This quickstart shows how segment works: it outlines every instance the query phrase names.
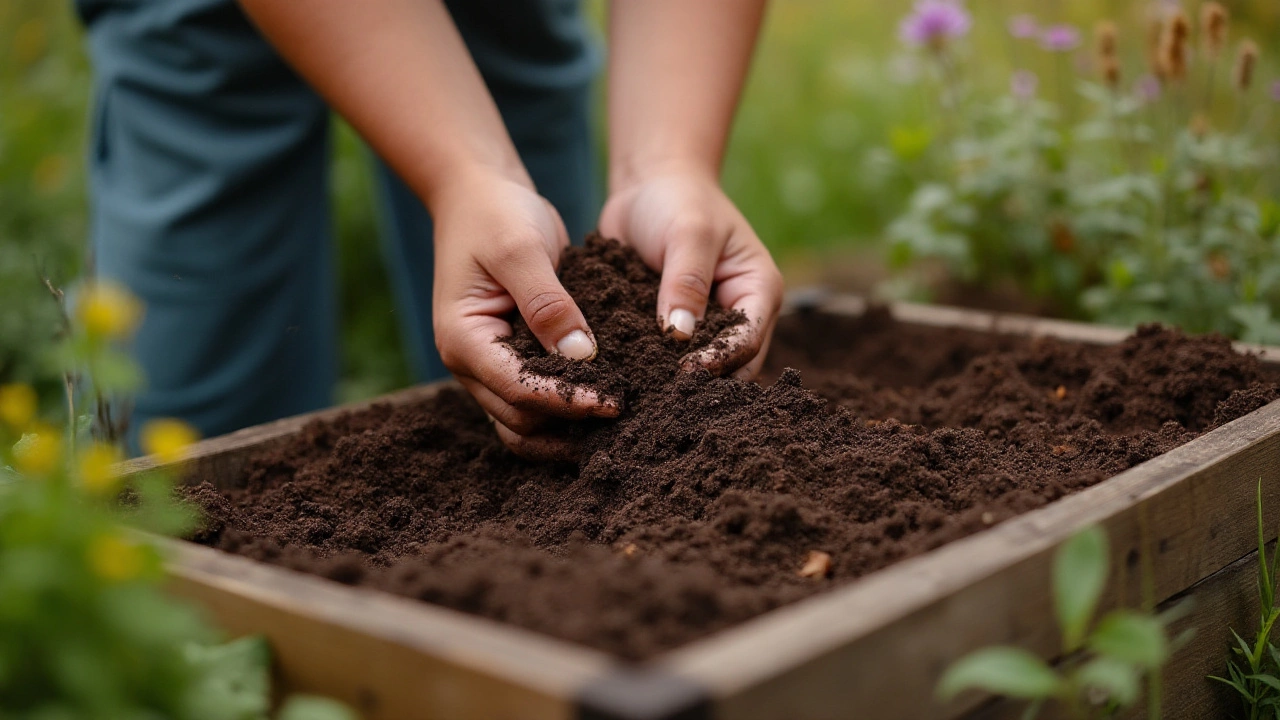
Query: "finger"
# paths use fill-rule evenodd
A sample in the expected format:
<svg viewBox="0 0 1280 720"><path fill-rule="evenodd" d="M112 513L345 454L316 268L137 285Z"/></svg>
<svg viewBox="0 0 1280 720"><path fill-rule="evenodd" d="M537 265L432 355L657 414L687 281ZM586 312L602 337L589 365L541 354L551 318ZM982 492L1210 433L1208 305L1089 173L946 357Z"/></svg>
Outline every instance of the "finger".
<svg viewBox="0 0 1280 720"><path fill-rule="evenodd" d="M460 382L492 420L499 422L516 433L522 435L533 435L548 424L550 415L522 410L507 403L478 382L470 378L460 378Z"/></svg>
<svg viewBox="0 0 1280 720"><path fill-rule="evenodd" d="M764 334L764 339L757 354L743 366L732 373L732 377L743 380L753 380L759 375L766 360L770 346L773 332L776 322L776 318L769 325Z"/></svg>
<svg viewBox="0 0 1280 720"><path fill-rule="evenodd" d="M588 360L594 358L597 352L596 342L581 311L557 278L551 253L556 251L541 244L518 243L499 253L497 260L485 268L514 300L520 313L532 332L548 352L556 353L574 360Z"/></svg>
<svg viewBox="0 0 1280 720"><path fill-rule="evenodd" d="M569 419L617 417L623 404L619 398L603 397L592 389L571 385L560 380L523 372L521 360L507 344L495 340L510 333L510 326L500 319L487 316L472 316L439 330L436 335L447 365L488 412L494 414L500 403L520 411ZM474 387L482 387L487 393L479 393Z"/></svg>
<svg viewBox="0 0 1280 720"><path fill-rule="evenodd" d="M704 316L722 244L716 242L713 225L703 222L676 222L667 232L666 252L664 256L658 298L658 320L664 332L669 330L676 339L686 340L692 337L696 323Z"/></svg>
<svg viewBox="0 0 1280 720"><path fill-rule="evenodd" d="M514 453L526 459L539 462L567 462L576 459L578 452L578 446L570 441L560 437L549 435L539 435L525 436L515 432L500 422L495 421L494 427L501 441Z"/></svg>
<svg viewBox="0 0 1280 720"><path fill-rule="evenodd" d="M685 356L681 362L687 368L702 366L715 375L729 374L745 366L760 354L771 334L782 299L783 285L781 275L757 240L747 246L751 249L728 259L723 264L725 276L718 279L717 299L721 305L740 310L747 317L745 322L730 328L705 348Z"/></svg>
<svg viewBox="0 0 1280 720"><path fill-rule="evenodd" d="M747 321L723 332L707 346L682 358L681 365L685 370L692 370L698 367L704 368L717 377L732 373L743 367L759 353L761 345L763 321L748 319Z"/></svg>

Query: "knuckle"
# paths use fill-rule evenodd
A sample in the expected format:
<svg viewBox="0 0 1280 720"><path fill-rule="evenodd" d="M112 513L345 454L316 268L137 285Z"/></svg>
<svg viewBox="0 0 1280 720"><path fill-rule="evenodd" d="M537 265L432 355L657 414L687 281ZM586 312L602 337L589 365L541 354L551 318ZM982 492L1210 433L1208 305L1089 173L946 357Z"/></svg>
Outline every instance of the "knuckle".
<svg viewBox="0 0 1280 720"><path fill-rule="evenodd" d="M573 317L574 307L571 299L562 291L546 289L534 292L526 301L523 313L526 321L531 327L544 328L552 328L560 325Z"/></svg>
<svg viewBox="0 0 1280 720"><path fill-rule="evenodd" d="M711 284L705 274L695 270L678 271L672 281L672 285L677 292L687 296L695 296L701 299L705 298L710 294Z"/></svg>

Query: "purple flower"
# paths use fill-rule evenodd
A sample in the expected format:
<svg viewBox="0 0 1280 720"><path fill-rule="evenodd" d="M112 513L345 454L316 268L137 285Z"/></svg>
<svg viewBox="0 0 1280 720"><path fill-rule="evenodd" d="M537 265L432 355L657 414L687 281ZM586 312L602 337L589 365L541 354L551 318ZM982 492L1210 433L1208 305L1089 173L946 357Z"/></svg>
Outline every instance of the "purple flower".
<svg viewBox="0 0 1280 720"><path fill-rule="evenodd" d="M1012 74L1010 85L1010 89L1013 96L1021 100L1030 100L1036 95L1039 81L1035 73L1027 70L1018 70Z"/></svg>
<svg viewBox="0 0 1280 720"><path fill-rule="evenodd" d="M1037 22L1035 18L1028 14L1019 14L1008 19L1008 31L1014 38L1021 39L1029 39L1034 38L1039 34L1040 30Z"/></svg>
<svg viewBox="0 0 1280 720"><path fill-rule="evenodd" d="M1271 98L1277 102L1280 102L1280 80L1274 82L1271 86L1270 91Z"/></svg>
<svg viewBox="0 0 1280 720"><path fill-rule="evenodd" d="M937 47L944 45L948 39L964 36L969 32L971 25L971 17L959 0L917 0L912 13L902 20L899 30L902 41L911 45Z"/></svg>
<svg viewBox="0 0 1280 720"><path fill-rule="evenodd" d="M1059 24L1044 29L1040 36L1041 46L1046 50L1054 52L1068 52L1079 46L1081 40L1079 31L1073 26L1064 24Z"/></svg>
<svg viewBox="0 0 1280 720"><path fill-rule="evenodd" d="M1157 101L1162 96L1162 85L1159 79L1155 75L1147 74L1140 77L1135 84L1135 91L1137 96L1144 102L1149 103Z"/></svg>

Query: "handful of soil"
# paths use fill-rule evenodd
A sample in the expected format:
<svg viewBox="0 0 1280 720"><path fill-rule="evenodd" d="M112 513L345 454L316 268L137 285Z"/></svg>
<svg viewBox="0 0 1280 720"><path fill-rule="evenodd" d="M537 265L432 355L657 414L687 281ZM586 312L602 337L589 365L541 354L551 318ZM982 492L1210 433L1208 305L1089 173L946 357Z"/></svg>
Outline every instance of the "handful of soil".
<svg viewBox="0 0 1280 720"><path fill-rule="evenodd" d="M596 338L598 353L592 361L577 361L546 352L520 316L513 318L513 336L499 340L507 343L523 361L523 373L555 379L566 397L572 395L574 385L595 390L600 396L619 399L624 409L617 420L567 423L563 429L579 439L629 421L645 411L646 400L664 390L682 371L679 363L686 354L707 348L728 350L722 333L747 321L741 312L720 307L712 301L690 340L680 342L658 325L657 304L660 275L645 264L634 250L594 233L587 238L584 247L570 247L565 251L558 274L566 290L576 300Z"/></svg>
<svg viewBox="0 0 1280 720"><path fill-rule="evenodd" d="M381 406L308 425L299 435L250 459L242 485L222 491L206 484L192 490L208 517L196 540L228 551L508 622L630 658L645 658L863 575L1099 482L1277 398L1276 373L1217 337L1189 338L1175 331L1149 326L1118 346L1101 347L900 325L880 311L857 318L815 315L782 318L770 362L771 386L678 369L681 358L742 318L713 306L691 343L664 336L656 321L657 276L628 248L597 238L566 255L560 275L595 330L600 356L584 364L548 356L519 322L509 342L524 358L524 370L622 397L625 409L616 421L593 421L578 428L584 451L576 463L552 465L525 462L504 449L477 404L453 388L415 405Z"/></svg>

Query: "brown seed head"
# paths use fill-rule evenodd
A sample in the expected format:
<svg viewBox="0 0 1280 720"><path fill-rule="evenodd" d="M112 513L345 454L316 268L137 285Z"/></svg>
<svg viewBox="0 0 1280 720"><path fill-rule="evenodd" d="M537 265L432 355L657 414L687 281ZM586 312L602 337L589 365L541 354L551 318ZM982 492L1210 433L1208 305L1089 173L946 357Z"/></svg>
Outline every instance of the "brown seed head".
<svg viewBox="0 0 1280 720"><path fill-rule="evenodd" d="M1095 29L1095 36L1097 53L1100 60L1113 59L1117 56L1117 28L1114 22L1106 20L1098 23Z"/></svg>
<svg viewBox="0 0 1280 720"><path fill-rule="evenodd" d="M1180 10L1176 10L1169 17L1167 26L1169 34L1172 38L1185 41L1190 37L1190 22L1184 12Z"/></svg>
<svg viewBox="0 0 1280 720"><path fill-rule="evenodd" d="M1259 49L1256 43L1251 40L1245 40L1241 45L1233 72L1233 85L1241 92L1247 91L1251 86L1259 55Z"/></svg>
<svg viewBox="0 0 1280 720"><path fill-rule="evenodd" d="M1220 55L1226 44L1229 16L1227 9L1220 2L1208 2L1202 5L1200 19L1203 44L1209 57L1216 59Z"/></svg>
<svg viewBox="0 0 1280 720"><path fill-rule="evenodd" d="M1161 40L1159 59L1160 76L1167 80L1180 80L1185 78L1187 73L1187 44L1189 33L1189 23L1184 13L1177 11L1171 15L1165 26L1164 33Z"/></svg>
<svg viewBox="0 0 1280 720"><path fill-rule="evenodd" d="M1100 73L1103 81L1107 86L1113 90L1119 89L1121 78L1121 70L1119 62L1116 58L1112 57L1102 60L1100 68Z"/></svg>
<svg viewBox="0 0 1280 720"><path fill-rule="evenodd" d="M1157 15L1152 15L1148 28L1146 40L1146 52L1148 65L1151 72L1159 77L1163 78L1163 71L1161 59L1164 31L1164 21Z"/></svg>

